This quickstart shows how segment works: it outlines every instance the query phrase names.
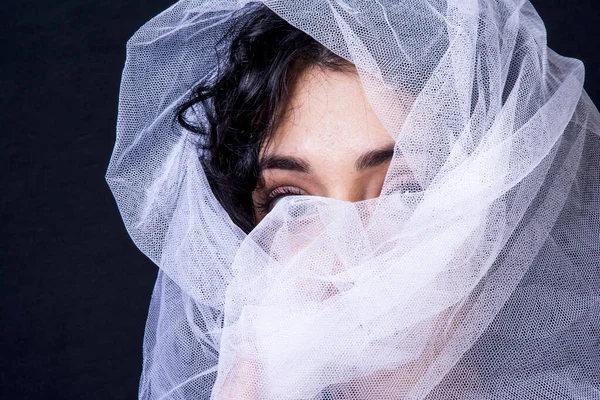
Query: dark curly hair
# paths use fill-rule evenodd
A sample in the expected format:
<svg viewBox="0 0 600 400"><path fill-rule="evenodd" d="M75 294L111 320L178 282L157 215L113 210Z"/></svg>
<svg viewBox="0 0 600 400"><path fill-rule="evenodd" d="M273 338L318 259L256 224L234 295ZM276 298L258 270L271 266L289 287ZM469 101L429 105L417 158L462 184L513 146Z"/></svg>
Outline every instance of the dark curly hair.
<svg viewBox="0 0 600 400"><path fill-rule="evenodd" d="M251 194L259 186L260 166L260 148L266 145L279 120L291 87L299 75L308 67L316 67L337 71L354 71L354 65L347 60L335 54L307 34L291 25L265 6L261 5L246 15L228 35L233 35L228 56L214 79L210 83L202 82L194 87L189 98L178 107L176 120L187 130L204 136L199 153L210 186L215 196L235 223L247 233L257 224ZM207 123L203 125L190 120L188 112L198 107L205 114Z"/></svg>

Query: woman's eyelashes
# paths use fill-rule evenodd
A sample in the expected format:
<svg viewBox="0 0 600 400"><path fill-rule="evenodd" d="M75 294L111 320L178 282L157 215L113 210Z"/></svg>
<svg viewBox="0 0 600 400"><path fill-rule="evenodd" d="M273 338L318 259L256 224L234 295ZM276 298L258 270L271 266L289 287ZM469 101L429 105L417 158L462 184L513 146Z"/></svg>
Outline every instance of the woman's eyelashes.
<svg viewBox="0 0 600 400"><path fill-rule="evenodd" d="M409 181L405 182L392 182L389 186L386 191L388 193L395 193L399 192L404 194L408 193L412 193L421 192L423 189L421 185L414 181Z"/></svg>
<svg viewBox="0 0 600 400"><path fill-rule="evenodd" d="M263 217L274 208L278 201L287 196L308 195L310 194L299 187L290 185L288 185L275 187L274 189L262 188L257 191L255 201L255 207ZM420 192L424 189L418 183L412 180L409 180L401 182L390 182L386 191L386 194L399 193L407 194Z"/></svg>
<svg viewBox="0 0 600 400"><path fill-rule="evenodd" d="M257 201L256 204L257 208L266 214L272 210L278 201L284 197L288 196L299 195L307 195L308 193L301 189L297 187L293 186L280 186L268 192L266 196L262 196L262 200Z"/></svg>

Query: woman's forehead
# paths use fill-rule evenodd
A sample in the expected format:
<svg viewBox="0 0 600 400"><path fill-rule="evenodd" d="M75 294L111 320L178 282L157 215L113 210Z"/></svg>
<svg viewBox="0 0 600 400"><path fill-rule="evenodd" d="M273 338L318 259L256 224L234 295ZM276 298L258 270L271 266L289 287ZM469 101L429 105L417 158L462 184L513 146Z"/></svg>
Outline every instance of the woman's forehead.
<svg viewBox="0 0 600 400"><path fill-rule="evenodd" d="M394 142L365 97L359 77L356 73L338 72L312 68L301 75L293 85L284 115L277 127L269 144L268 153L278 153L309 156L313 153L336 155L335 153L361 152L366 148L377 147Z"/></svg>

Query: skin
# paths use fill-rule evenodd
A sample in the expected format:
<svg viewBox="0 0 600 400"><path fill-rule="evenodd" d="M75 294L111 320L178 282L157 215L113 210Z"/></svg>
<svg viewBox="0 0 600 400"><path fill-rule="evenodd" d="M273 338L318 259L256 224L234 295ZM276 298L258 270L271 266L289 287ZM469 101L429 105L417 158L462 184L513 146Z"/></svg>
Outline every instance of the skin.
<svg viewBox="0 0 600 400"><path fill-rule="evenodd" d="M291 195L308 195L328 197L344 201L355 202L379 197L392 156L395 142L376 115L366 99L358 74L354 72L338 72L311 67L302 73L292 87L281 121L267 146L261 150L261 174L258 187L253 193L254 211L258 221L262 220L281 198ZM256 384L262 368L253 361L240 358L228 374L218 398L252 400L260 398ZM395 184L415 187L409 172L395 179L400 181ZM383 381L388 381L390 377L378 377Z"/></svg>
<svg viewBox="0 0 600 400"><path fill-rule="evenodd" d="M275 131L267 147L262 149L261 174L258 187L253 194L254 209L258 222L273 208L279 198L289 195L311 195L333 198L345 201L355 202L379 197L392 156L395 142L378 118L366 99L358 74L354 72L336 72L315 67L305 70L292 87L289 100L283 114L282 120ZM410 184L410 176L407 175L403 184Z"/></svg>

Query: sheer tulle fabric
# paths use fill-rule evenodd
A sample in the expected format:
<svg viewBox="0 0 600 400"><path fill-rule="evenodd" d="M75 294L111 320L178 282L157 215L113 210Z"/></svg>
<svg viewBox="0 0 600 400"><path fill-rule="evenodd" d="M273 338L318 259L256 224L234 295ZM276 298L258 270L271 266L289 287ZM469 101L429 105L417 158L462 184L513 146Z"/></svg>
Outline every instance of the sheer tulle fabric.
<svg viewBox="0 0 600 400"><path fill-rule="evenodd" d="M380 198L356 203L306 196L284 198L248 236L235 226L211 192L198 157L197 142L202 138L175 125L175 109L196 82L213 77L230 44L222 36L263 3L241 1L181 1L145 24L129 41L120 97L116 145L106 175L130 235L138 247L160 267L148 315L139 399L486 399L600 399L600 117L583 89L584 69L580 61L562 57L546 48L544 25L529 2L512 0L270 0L262 2L283 18L356 66L368 100L397 144ZM424 190L412 193L397 191L393 183L407 167Z"/></svg>

